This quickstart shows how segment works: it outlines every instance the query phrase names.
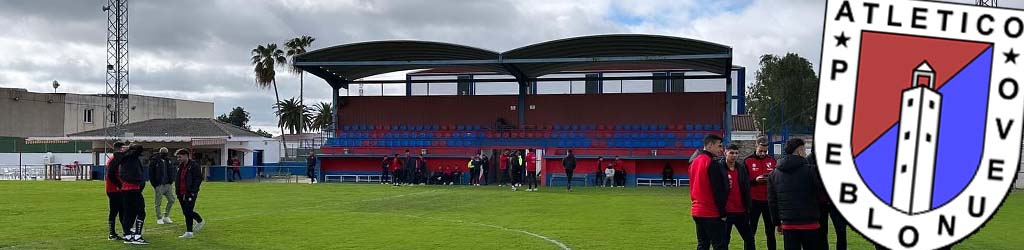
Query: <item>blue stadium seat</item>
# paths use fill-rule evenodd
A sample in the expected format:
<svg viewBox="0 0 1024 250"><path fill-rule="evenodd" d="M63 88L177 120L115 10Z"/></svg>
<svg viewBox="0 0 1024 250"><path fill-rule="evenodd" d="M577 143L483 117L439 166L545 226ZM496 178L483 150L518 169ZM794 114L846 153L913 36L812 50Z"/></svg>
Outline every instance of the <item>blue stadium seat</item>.
<svg viewBox="0 0 1024 250"><path fill-rule="evenodd" d="M685 130L687 131L691 131L694 130L694 126L691 124L686 124L685 126Z"/></svg>
<svg viewBox="0 0 1024 250"><path fill-rule="evenodd" d="M433 125L431 128L431 130L435 131L440 130L440 126L438 125Z"/></svg>

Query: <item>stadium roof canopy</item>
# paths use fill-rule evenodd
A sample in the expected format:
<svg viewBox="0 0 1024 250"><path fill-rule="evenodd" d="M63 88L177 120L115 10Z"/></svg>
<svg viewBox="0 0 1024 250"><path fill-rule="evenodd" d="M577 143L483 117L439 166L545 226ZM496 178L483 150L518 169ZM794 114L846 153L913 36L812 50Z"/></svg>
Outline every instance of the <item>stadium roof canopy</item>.
<svg viewBox="0 0 1024 250"><path fill-rule="evenodd" d="M548 74L616 63L649 64L653 66L699 70L717 74L717 78L729 78L732 67L732 47L704 41L669 36L634 34L612 34L576 37L533 44L501 53L469 46L437 42L400 40L365 42L340 45L308 52L296 57L292 65L326 80L331 86L342 87L365 77L392 72L417 69L433 69L453 67L506 74L516 77L520 83Z"/></svg>

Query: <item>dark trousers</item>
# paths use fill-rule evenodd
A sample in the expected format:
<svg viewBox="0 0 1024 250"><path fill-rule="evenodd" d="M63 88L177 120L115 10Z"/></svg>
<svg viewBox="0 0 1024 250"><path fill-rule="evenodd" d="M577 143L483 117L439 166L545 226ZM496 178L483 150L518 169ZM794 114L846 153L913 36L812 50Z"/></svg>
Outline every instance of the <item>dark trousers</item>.
<svg viewBox="0 0 1024 250"><path fill-rule="evenodd" d="M185 219L186 227L186 232L193 232L193 222L198 223L203 221L202 217L196 212L194 210L196 204L197 198L197 194L180 194L179 192L178 197L179 201L182 212Z"/></svg>
<svg viewBox="0 0 1024 250"><path fill-rule="evenodd" d="M729 232L727 223L718 218L711 218L693 217L696 227L697 245L696 250L706 250L712 248L716 250L724 250L728 249L728 244L726 238L726 236Z"/></svg>
<svg viewBox="0 0 1024 250"><path fill-rule="evenodd" d="M595 185L593 186L602 186L603 184L604 177L604 173L602 172L600 167L597 169L599 170L595 175Z"/></svg>
<svg viewBox="0 0 1024 250"><path fill-rule="evenodd" d="M566 179L567 190L571 190L572 178L573 180L573 174L574 170L572 169L565 169Z"/></svg>
<svg viewBox="0 0 1024 250"><path fill-rule="evenodd" d="M746 213L738 213L736 214L729 214L727 217L727 229L725 235L725 244L729 245L731 238L730 228L735 228L741 237L743 241L744 250L755 250L755 241L753 236L753 232L749 223L749 219Z"/></svg>
<svg viewBox="0 0 1024 250"><path fill-rule="evenodd" d="M495 175L497 175L497 180L499 184L499 185L503 185L507 184L509 173L508 175L508 170L507 168L505 169L499 169L499 172Z"/></svg>
<svg viewBox="0 0 1024 250"><path fill-rule="evenodd" d="M140 190L124 191L122 192L123 196L122 217L122 228L127 229L125 235L134 234L141 235L143 231L145 216L146 216L145 207L145 202L141 188Z"/></svg>
<svg viewBox="0 0 1024 250"><path fill-rule="evenodd" d="M662 184L664 186L672 186L676 183L674 183L674 179L672 175L667 173L663 173Z"/></svg>
<svg viewBox="0 0 1024 250"><path fill-rule="evenodd" d="M528 185L528 189L538 188L539 187L539 183L537 181L537 175L536 171L528 171L527 176L528 174L527 179L526 181Z"/></svg>
<svg viewBox="0 0 1024 250"><path fill-rule="evenodd" d="M820 230L783 230L784 246L784 250L823 250L821 247L825 245L820 241L825 238L820 237Z"/></svg>
<svg viewBox="0 0 1024 250"><path fill-rule="evenodd" d="M828 221L830 217L836 232L836 250L847 250L846 231L847 224L845 220L837 210L833 204L819 206L821 207L821 214L819 219L820 229L821 244L823 244L822 249L829 249L828 240L829 232Z"/></svg>
<svg viewBox="0 0 1024 250"><path fill-rule="evenodd" d="M401 176L401 172L400 170L396 170L392 172L391 179L393 180L390 182L396 185L400 184L402 179Z"/></svg>
<svg viewBox="0 0 1024 250"><path fill-rule="evenodd" d="M316 180L315 179L314 170L312 167L308 167L307 170L307 177L312 181Z"/></svg>
<svg viewBox="0 0 1024 250"><path fill-rule="evenodd" d="M390 177L389 175L389 170L388 172L387 168L382 168L381 175L380 183L384 183L389 181L384 181Z"/></svg>
<svg viewBox="0 0 1024 250"><path fill-rule="evenodd" d="M751 200L751 207L749 215L750 223L753 235L755 235L758 228L758 222L759 218L763 218L764 224L764 233L766 237L767 245L767 250L776 250L776 238L775 229L769 208L769 203L766 201Z"/></svg>
<svg viewBox="0 0 1024 250"><path fill-rule="evenodd" d="M615 181L615 186L625 186L625 180L626 175L625 171L616 171L615 178L614 183Z"/></svg>
<svg viewBox="0 0 1024 250"><path fill-rule="evenodd" d="M108 218L109 235L117 235L115 228L116 223L119 218L119 215L123 214L122 210L124 202L122 194L119 192L107 192L109 209ZM120 218L121 223L122 227L122 232L127 233L129 228L125 227L126 226L124 218Z"/></svg>
<svg viewBox="0 0 1024 250"><path fill-rule="evenodd" d="M231 174L232 180L240 180L242 179L240 173L240 169L236 168L232 168L232 176ZM234 177L237 176L237 178Z"/></svg>

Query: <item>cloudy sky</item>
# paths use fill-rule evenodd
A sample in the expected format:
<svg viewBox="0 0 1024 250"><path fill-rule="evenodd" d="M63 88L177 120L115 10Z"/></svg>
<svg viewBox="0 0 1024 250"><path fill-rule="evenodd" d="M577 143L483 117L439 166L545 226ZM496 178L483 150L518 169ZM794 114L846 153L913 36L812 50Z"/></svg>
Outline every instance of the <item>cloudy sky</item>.
<svg viewBox="0 0 1024 250"><path fill-rule="evenodd" d="M251 112L253 127L277 132L271 108L274 99L273 90L256 88L249 59L251 49L260 44L281 43L290 38L303 35L316 37L313 49L340 44L373 40L404 39L429 40L463 44L499 51L548 40L584 35L619 33L641 33L669 35L699 39L733 46L736 65L748 66L750 76L757 70L756 60L761 54L795 52L817 64L821 39L821 22L824 0L653 0L639 1L583 0L573 1L551 0L396 0L382 1L360 0L280 0L268 1L246 0L130 0L130 33L129 37L132 92L136 94L214 101L216 114L224 113L238 105ZM100 9L107 1L97 0L0 0L0 46L4 52L0 59L0 86L22 88L38 92L53 91L49 83L56 79L63 84L59 91L75 93L103 93L104 87L106 16ZM322 80L307 75L305 95L307 103L329 100L330 90ZM299 93L299 78L280 69L277 78L282 98L297 97ZM1024 8L1024 1L1003 1L1006 6Z"/></svg>

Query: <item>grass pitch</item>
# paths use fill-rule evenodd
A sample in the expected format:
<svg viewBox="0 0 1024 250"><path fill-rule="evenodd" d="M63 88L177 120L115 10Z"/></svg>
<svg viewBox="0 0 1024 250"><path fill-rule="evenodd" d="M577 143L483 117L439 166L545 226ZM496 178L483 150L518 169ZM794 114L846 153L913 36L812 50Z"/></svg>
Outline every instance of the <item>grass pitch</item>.
<svg viewBox="0 0 1024 250"><path fill-rule="evenodd" d="M184 223L177 203L172 211L173 224L157 226L153 214L151 186L145 190L148 217L145 238L152 243L147 246L130 246L106 239L107 200L101 182L56 182L0 181L0 249L362 249L560 249L564 246L574 249L691 249L695 243L693 222L689 214L688 190L684 188L603 188L581 187L568 194L560 187L546 187L537 192L512 192L506 187L431 186L397 187L373 184L338 184L204 183L196 209L209 222L194 239L184 240L176 238L184 231ZM1020 249L1024 244L1024 238L1017 233L1024 218L1024 195L1013 193L986 228L954 249ZM849 234L850 249L874 249L862 238L850 229ZM731 249L741 249L741 238L733 232ZM758 230L758 250L765 247L763 231Z"/></svg>

